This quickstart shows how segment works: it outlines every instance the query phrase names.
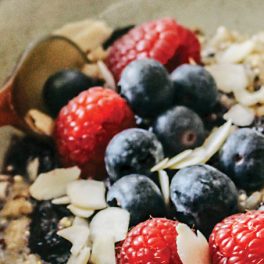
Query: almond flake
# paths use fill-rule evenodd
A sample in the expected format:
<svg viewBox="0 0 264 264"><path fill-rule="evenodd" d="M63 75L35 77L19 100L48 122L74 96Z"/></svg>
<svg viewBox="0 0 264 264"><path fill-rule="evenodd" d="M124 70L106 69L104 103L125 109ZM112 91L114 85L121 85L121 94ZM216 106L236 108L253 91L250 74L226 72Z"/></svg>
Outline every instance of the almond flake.
<svg viewBox="0 0 264 264"><path fill-rule="evenodd" d="M245 89L243 90L236 90L234 91L234 95L237 101L243 105L248 106L252 106L258 103L264 103L264 87L262 86L260 90L254 92L250 92Z"/></svg>
<svg viewBox="0 0 264 264"><path fill-rule="evenodd" d="M28 124L33 131L42 135L51 136L53 133L54 126L54 122L52 118L44 113L36 109L32 109L28 111L25 118L26 123Z"/></svg>
<svg viewBox="0 0 264 264"><path fill-rule="evenodd" d="M72 204L71 204L66 207L76 216L84 218L88 218L94 214L94 210L90 209L82 208L76 206Z"/></svg>
<svg viewBox="0 0 264 264"><path fill-rule="evenodd" d="M67 264L87 264L89 260L90 256L91 248L89 247L83 247L85 248L81 249L80 253L77 255L72 254L69 259L68 258Z"/></svg>
<svg viewBox="0 0 264 264"><path fill-rule="evenodd" d="M218 61L222 63L226 62L229 63L238 63L242 61L251 53L252 53L255 47L255 41L251 40L247 40L247 41L240 43L236 43L231 45L218 57Z"/></svg>
<svg viewBox="0 0 264 264"><path fill-rule="evenodd" d="M166 168L168 168L173 167L186 158L192 154L193 150L189 149L186 150L178 154L169 160L170 161L166 164Z"/></svg>
<svg viewBox="0 0 264 264"><path fill-rule="evenodd" d="M7 194L8 188L10 184L8 181L3 181L5 182L0 182L0 200L3 200L7 198Z"/></svg>
<svg viewBox="0 0 264 264"><path fill-rule="evenodd" d="M105 81L105 85L108 89L109 88L113 90L116 90L116 85L115 80L112 74L108 68L103 61L98 61L97 64L100 72L103 77L103 78Z"/></svg>
<svg viewBox="0 0 264 264"><path fill-rule="evenodd" d="M69 183L79 178L81 172L79 168L77 167L71 167L73 168L61 169L56 169L49 172L40 174L35 181L29 188L31 196L38 200L47 200L60 197L66 194L66 190L68 183Z"/></svg>
<svg viewBox="0 0 264 264"><path fill-rule="evenodd" d="M76 216L74 219L72 226L73 225L83 225L88 227L88 224L87 220L81 217Z"/></svg>
<svg viewBox="0 0 264 264"><path fill-rule="evenodd" d="M169 158L166 158L164 159L151 168L151 172L153 172L161 170L167 167L167 163L169 160Z"/></svg>
<svg viewBox="0 0 264 264"><path fill-rule="evenodd" d="M248 107L239 104L235 104L237 105L232 106L227 113L223 116L225 120L231 120L234 125L240 126L242 127L251 125L255 118L255 115L254 110Z"/></svg>
<svg viewBox="0 0 264 264"><path fill-rule="evenodd" d="M79 254L83 247L84 248L88 244L90 232L89 233L89 229L87 226L77 225L73 225L73 226L63 229L57 232L57 236L58 235L62 237L72 243L71 252L71 253L75 255Z"/></svg>
<svg viewBox="0 0 264 264"><path fill-rule="evenodd" d="M78 207L85 208L91 210L98 210L107 207L106 201L105 198L105 187L104 183L100 181L90 180L76 180L78 181L73 181L67 185L67 195L68 195L70 199L72 204Z"/></svg>
<svg viewBox="0 0 264 264"><path fill-rule="evenodd" d="M165 203L167 206L170 202L170 189L169 178L167 172L163 170L161 170L157 173L159 174L159 181L161 188L161 192L162 192Z"/></svg>
<svg viewBox="0 0 264 264"><path fill-rule="evenodd" d="M58 205L62 205L69 204L70 202L70 200L68 196L63 196L52 200L52 204Z"/></svg>
<svg viewBox="0 0 264 264"><path fill-rule="evenodd" d="M211 264L210 260L209 247L208 243L206 239L200 231L197 231L197 236L194 231L189 228L186 224L179 223L176 228L177 234L176 243L178 251L178 254L183 264Z"/></svg>
<svg viewBox="0 0 264 264"><path fill-rule="evenodd" d="M222 63L224 64L216 64L208 66L206 68L212 75L214 78L216 82L218 89L223 92L228 93L232 92L234 90L246 89L249 83L249 79L248 79L246 71L243 65L227 63Z"/></svg>
<svg viewBox="0 0 264 264"><path fill-rule="evenodd" d="M115 243L113 237L106 235L107 236L102 235L100 236L99 236L93 241L91 258L91 262L95 264L114 264L116 263L115 252Z"/></svg>
<svg viewBox="0 0 264 264"><path fill-rule="evenodd" d="M98 212L93 218L90 224L91 237L93 241L95 240L97 236L106 236L113 237L114 241L114 242L118 242L126 238L127 233L128 231L130 216L128 212L124 209L123 209L116 207L110 207L105 209Z"/></svg>
<svg viewBox="0 0 264 264"><path fill-rule="evenodd" d="M30 181L34 181L37 177L38 175L38 171L40 163L39 162L39 158L36 158L30 161L29 162L27 166L27 172L29 176Z"/></svg>

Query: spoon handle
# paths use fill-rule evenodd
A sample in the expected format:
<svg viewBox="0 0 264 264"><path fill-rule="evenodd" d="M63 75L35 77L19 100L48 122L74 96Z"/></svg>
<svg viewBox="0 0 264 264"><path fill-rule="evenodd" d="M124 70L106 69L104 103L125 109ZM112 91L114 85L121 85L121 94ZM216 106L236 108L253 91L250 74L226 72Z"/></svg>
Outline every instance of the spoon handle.
<svg viewBox="0 0 264 264"><path fill-rule="evenodd" d="M19 118L15 112L12 102L11 94L13 82L13 78L10 78L5 84L1 90L0 91L0 126L11 125L17 127L21 127L21 122Z"/></svg>

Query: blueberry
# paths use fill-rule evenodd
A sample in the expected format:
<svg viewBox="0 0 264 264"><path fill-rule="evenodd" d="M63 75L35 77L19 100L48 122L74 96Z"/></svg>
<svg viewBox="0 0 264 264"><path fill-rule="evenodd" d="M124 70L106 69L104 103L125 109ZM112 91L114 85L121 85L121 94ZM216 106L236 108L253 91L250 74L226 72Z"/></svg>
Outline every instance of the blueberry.
<svg viewBox="0 0 264 264"><path fill-rule="evenodd" d="M214 226L224 218L227 216L238 212L238 194L234 183L224 174L218 170L208 165L196 165L184 168L178 171L173 178L171 183L170 190L171 199L175 207L175 215L178 220L183 222L200 230L204 235L209 236Z"/></svg>
<svg viewBox="0 0 264 264"><path fill-rule="evenodd" d="M111 182L114 182L120 178L128 174L137 173L145 175L150 175L150 169L158 162L163 158L163 149L161 144L153 133L142 129L136 128L130 128L132 129L127 129L116 135L110 142L107 147L105 155L105 159L106 169L109 175Z"/></svg>
<svg viewBox="0 0 264 264"><path fill-rule="evenodd" d="M264 186L264 136L258 132L253 129L247 128L241 128L232 133L227 140L223 146L219 154L219 161L221 169L235 182L237 186L246 190L250 190L257 189Z"/></svg>
<svg viewBox="0 0 264 264"><path fill-rule="evenodd" d="M158 62L151 59L140 59L132 62L126 67L122 73L119 83L121 94L128 102L136 115L146 118L150 118L157 115L163 111L171 106L173 102L173 96L174 90L168 74L166 70L163 65Z"/></svg>
<svg viewBox="0 0 264 264"><path fill-rule="evenodd" d="M127 210L130 214L130 226L133 226L139 223L148 219L152 216L155 217L166 217L166 211L165 204L160 191L156 184L147 177L142 175L135 174L131 174L120 179L110 188L107 194L107 201L110 206L118 206Z"/></svg>
<svg viewBox="0 0 264 264"><path fill-rule="evenodd" d="M3 173L11 175L20 175L25 176L25 179L29 177L27 168L30 162L37 158L39 161L38 174L49 171L59 166L58 158L57 158L55 149L54 148L54 144L50 141L43 141L37 138L30 136L26 136L24 137L13 137L10 145L5 156L3 168Z"/></svg>
<svg viewBox="0 0 264 264"><path fill-rule="evenodd" d="M39 255L45 261L52 264L61 264L66 263L70 255L71 243L56 234L58 230L58 224L60 219L71 214L69 212L64 206L53 205L50 201L43 201L41 202L37 202L32 215L32 220L30 225L29 246L31 252Z"/></svg>
<svg viewBox="0 0 264 264"><path fill-rule="evenodd" d="M184 105L189 107L198 113L202 114L206 114L210 112L213 108L217 102L218 98L217 86L211 74L201 66L197 65L184 64L176 69L171 73L171 79L173 82L175 93L175 101L177 104Z"/></svg>
<svg viewBox="0 0 264 264"><path fill-rule="evenodd" d="M202 144L205 136L205 132L203 123L200 117L196 113L184 106L177 106L168 110L157 117L153 124L153 131L161 142L163 146L165 154L168 156L172 156L186 149L194 148Z"/></svg>
<svg viewBox="0 0 264 264"><path fill-rule="evenodd" d="M76 69L69 69L67 70L62 70L55 73L48 78L45 83L43 89L43 98L46 105L48 109L53 116L57 116L58 113L63 106L67 104L69 100L70 100L76 96L81 92L88 89L88 88L102 84L103 83L90 77L84 74Z"/></svg>

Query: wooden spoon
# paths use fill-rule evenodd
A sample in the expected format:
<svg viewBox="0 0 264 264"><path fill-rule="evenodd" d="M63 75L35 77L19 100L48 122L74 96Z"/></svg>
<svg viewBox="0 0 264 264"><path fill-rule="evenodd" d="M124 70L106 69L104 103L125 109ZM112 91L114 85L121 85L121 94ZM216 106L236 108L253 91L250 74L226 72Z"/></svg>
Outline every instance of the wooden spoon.
<svg viewBox="0 0 264 264"><path fill-rule="evenodd" d="M87 61L86 56L77 45L70 40L64 37L50 35L30 45L24 52L16 66L16 67L12 75L8 80L0 91L0 126L11 125L27 131L32 131L32 127L26 122L25 117L30 109L36 109L48 114L42 96L42 92L43 86L48 77L57 71L68 68L81 68Z"/></svg>

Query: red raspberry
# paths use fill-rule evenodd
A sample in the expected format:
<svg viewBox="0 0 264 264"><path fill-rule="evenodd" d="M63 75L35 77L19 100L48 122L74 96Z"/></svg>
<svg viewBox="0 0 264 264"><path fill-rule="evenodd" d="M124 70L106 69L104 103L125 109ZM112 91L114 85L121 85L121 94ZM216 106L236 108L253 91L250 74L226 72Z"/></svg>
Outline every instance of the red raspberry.
<svg viewBox="0 0 264 264"><path fill-rule="evenodd" d="M177 252L176 239L177 236L176 227L179 222L170 220L163 218L154 218L139 224L130 231L122 246L119 257L117 258L120 264L182 264Z"/></svg>
<svg viewBox="0 0 264 264"><path fill-rule="evenodd" d="M253 211L242 214L238 214L228 217L221 222L216 225L211 235L209 240L210 252L212 259L212 264L248 264L252 263L259 264L264 263L264 211Z"/></svg>
<svg viewBox="0 0 264 264"><path fill-rule="evenodd" d="M104 154L107 145L113 136L125 129L130 128L135 126L134 115L127 104L125 100L112 90L99 87L95 87L81 93L67 104L60 112L55 124L55 139L58 151L62 161L63 165L67 166L78 165L82 170L84 176L96 178L104 173Z"/></svg>
<svg viewBox="0 0 264 264"><path fill-rule="evenodd" d="M171 71L181 64L188 62L191 58L198 63L200 63L200 44L194 33L184 27L177 24L175 20L170 18L165 18L145 23L133 29L113 43L110 49L106 62L109 68L114 75L117 81L119 80L122 70L133 60L147 57L155 59L167 67L167 69Z"/></svg>

